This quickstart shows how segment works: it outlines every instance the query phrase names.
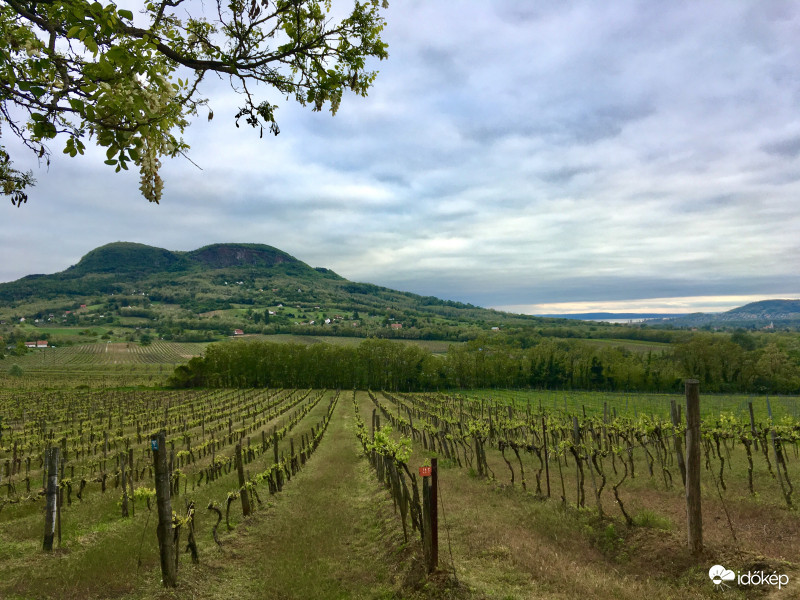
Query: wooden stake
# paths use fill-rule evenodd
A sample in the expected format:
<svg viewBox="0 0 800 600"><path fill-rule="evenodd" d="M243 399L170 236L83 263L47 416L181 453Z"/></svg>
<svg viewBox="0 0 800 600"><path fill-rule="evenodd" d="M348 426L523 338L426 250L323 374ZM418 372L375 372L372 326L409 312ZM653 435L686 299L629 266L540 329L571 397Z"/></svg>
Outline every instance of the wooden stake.
<svg viewBox="0 0 800 600"><path fill-rule="evenodd" d="M238 477L241 501L243 513L245 517L249 516L251 511L249 499L249 493L245 485L245 479L243 467L241 442L236 444L236 462Z"/></svg>
<svg viewBox="0 0 800 600"><path fill-rule="evenodd" d="M129 448L128 453L129 469L128 480L130 492L129 496L130 500L131 514L135 516L134 488L134 475L136 472L134 465L134 455L133 448Z"/></svg>
<svg viewBox="0 0 800 600"><path fill-rule="evenodd" d="M688 530L688 545L693 555L697 556L703 551L702 516L700 490L700 469L701 452L699 396L699 380L685 380L686 407L686 422L687 426L686 435L686 446L687 450L686 463L686 495Z"/></svg>
<svg viewBox="0 0 800 600"><path fill-rule="evenodd" d="M679 435L674 435L673 440L675 453L684 486L686 486L686 467L683 452L682 441ZM675 400L671 400L671 421L676 428L680 425L680 420L678 408Z"/></svg>
<svg viewBox="0 0 800 600"><path fill-rule="evenodd" d="M151 447L153 455L158 518L157 534L159 546L163 587L177 587L177 571L175 563L175 553L170 492L170 475L167 464L167 452L165 438L165 431L153 435L151 439Z"/></svg>
<svg viewBox="0 0 800 600"><path fill-rule="evenodd" d="M435 571L438 567L438 458L431 458L431 478L430 501L430 515L431 537L431 559L428 571L429 573Z"/></svg>
<svg viewBox="0 0 800 600"><path fill-rule="evenodd" d="M46 451L46 470L47 475L46 496L45 528L43 546L43 550L48 551L52 551L55 532L56 521L58 506L58 481L59 447L53 447Z"/></svg>

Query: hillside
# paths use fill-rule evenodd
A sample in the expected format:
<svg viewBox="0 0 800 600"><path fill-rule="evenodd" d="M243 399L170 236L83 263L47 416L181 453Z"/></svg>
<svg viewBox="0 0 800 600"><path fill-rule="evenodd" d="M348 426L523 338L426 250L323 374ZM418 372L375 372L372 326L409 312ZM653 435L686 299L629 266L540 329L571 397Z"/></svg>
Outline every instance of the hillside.
<svg viewBox="0 0 800 600"><path fill-rule="evenodd" d="M115 242L90 251L78 263L52 275L30 275L17 281L0 284L0 317L6 336L34 339L57 339L76 335L75 328L83 328L81 342L95 338L128 341L157 338L186 342L207 341L233 335L237 328L244 334L267 334L284 333L367 337L372 335L417 339L467 339L499 327L548 324L547 320L489 310L454 301L416 295L370 284L350 282L327 268L315 268L274 247L260 244L215 244L184 253L135 243Z"/></svg>
<svg viewBox="0 0 800 600"><path fill-rule="evenodd" d="M707 326L721 328L736 328L740 327L749 329L768 328L783 328L787 327L797 329L800 325L800 300L776 299L755 302L720 313L697 313L660 321L678 327L700 327Z"/></svg>
<svg viewBox="0 0 800 600"><path fill-rule="evenodd" d="M772 301L752 304L722 315L695 315L657 322L650 320L646 326L613 324L511 314L460 302L394 290L369 283L351 282L329 269L312 267L278 248L261 244L216 244L185 252L168 250L135 243L117 242L91 250L77 264L57 273L32 275L0 285L0 338L6 348L25 341L46 340L56 344L108 341L149 343L157 339L179 342L208 342L236 335L281 334L369 338L378 337L418 340L465 341L488 335L524 348L544 337L579 339L623 339L670 343L681 338L681 332L668 329L709 326L761 328L774 322L774 327L797 327L800 301Z"/></svg>

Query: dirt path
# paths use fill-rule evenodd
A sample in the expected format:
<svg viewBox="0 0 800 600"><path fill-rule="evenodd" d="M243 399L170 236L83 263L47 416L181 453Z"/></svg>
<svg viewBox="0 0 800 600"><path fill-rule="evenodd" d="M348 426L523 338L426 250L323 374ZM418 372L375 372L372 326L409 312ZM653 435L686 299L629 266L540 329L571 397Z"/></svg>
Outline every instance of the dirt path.
<svg viewBox="0 0 800 600"><path fill-rule="evenodd" d="M353 426L352 405L343 393L320 447L300 473L286 485L283 492L272 497L264 493L261 497L271 505L258 511L232 534L223 537L223 546L212 555L201 557L201 564L195 567L182 560L179 589L171 594L156 588L146 591L165 598L307 599L392 597L403 576L397 566L403 563L409 552L401 550L402 534L386 494L379 486L366 460L360 458Z"/></svg>
<svg viewBox="0 0 800 600"><path fill-rule="evenodd" d="M414 558L420 556L418 540L404 545L401 526L385 490L380 487L367 461L359 456L351 398L343 393L323 442L305 468L275 497L262 492L265 505L232 532L223 536L223 547L206 549L197 567L182 558L179 589L171 593L160 589L157 575L149 573L147 586L130 598L197 599L203 600L388 598L553 599L614 597L623 600L716 598L706 565L726 563L727 557L709 553L698 566L686 549L680 531L640 527L630 530L618 521L597 521L593 509L563 508L557 500L543 501L520 487L476 478L466 469L444 463L440 472L440 566L444 571L426 583ZM726 596L733 598L764 597L768 589L729 590ZM359 393L361 412L367 423L373 407L364 393ZM413 460L414 467L428 454L416 444ZM779 598L796 598L796 589L782 590ZM606 498L606 511L613 511L613 500ZM455 571L458 584L449 577Z"/></svg>

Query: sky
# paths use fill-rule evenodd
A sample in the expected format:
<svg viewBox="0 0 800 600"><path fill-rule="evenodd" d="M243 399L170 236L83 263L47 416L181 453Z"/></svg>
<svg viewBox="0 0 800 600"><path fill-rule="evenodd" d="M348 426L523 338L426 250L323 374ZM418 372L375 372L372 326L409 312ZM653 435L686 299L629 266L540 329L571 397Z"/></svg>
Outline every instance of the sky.
<svg viewBox="0 0 800 600"><path fill-rule="evenodd" d="M685 312L726 310L758 299L800 297L800 2L763 0L675 1L392 1L386 13L389 58L373 65L380 72L367 98L347 94L337 115L310 111L263 87L260 95L278 105L279 137L233 126L238 98L225 81L210 81L203 90L216 117L210 122L202 112L185 132L191 160L167 160L162 172L166 187L161 205L150 204L139 195L136 173L114 174L99 150L71 160L56 142L49 169L21 151L13 155L18 168L32 168L38 183L21 209L0 201L0 281L63 270L98 245L128 240L174 250L190 250L218 242L267 243L311 265L330 268L348 279L495 308L535 314L599 311ZM2 141L11 152L18 148L7 133Z"/></svg>

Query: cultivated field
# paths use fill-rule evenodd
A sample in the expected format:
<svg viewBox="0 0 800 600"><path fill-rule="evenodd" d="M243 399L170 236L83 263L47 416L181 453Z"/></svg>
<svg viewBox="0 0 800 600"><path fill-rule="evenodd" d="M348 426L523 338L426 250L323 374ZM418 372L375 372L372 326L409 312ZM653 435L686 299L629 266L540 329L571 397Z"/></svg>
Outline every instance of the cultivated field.
<svg viewBox="0 0 800 600"><path fill-rule="evenodd" d="M715 598L720 593L707 574L717 563L738 572L778 573L789 577L786 587L731 585L724 597L800 597L798 487L800 480L798 398L769 398L773 419L767 417L767 398L702 396L702 498L705 550L698 558L688 552L684 492L678 448L684 430L671 422L670 401L681 397L565 392L468 391L415 394L343 390L239 389L177 391L119 387L120 378L106 378L106 387L91 385L118 367L134 368L135 353L116 352L132 361L126 364L99 364L106 353L70 349L50 371L25 363L22 377L5 376L0 393L0 598L641 598ZM172 507L179 522L178 588L165 591L160 584L150 434L164 429L172 465ZM423 482L416 470L435 456L439 462L439 570L427 576L416 501ZM44 460L47 447L58 447L62 461L60 535L52 552L44 552ZM158 383L172 370L166 363L144 363ZM181 349L154 345L145 349L174 359ZM240 484L235 456L241 443L244 485ZM80 373L90 374L93 367L100 374L76 388ZM78 356L102 357L84 362L83 371L73 371ZM34 386L32 379L49 377L47 386ZM198 561L187 546L192 532ZM244 517L243 495L253 513Z"/></svg>

